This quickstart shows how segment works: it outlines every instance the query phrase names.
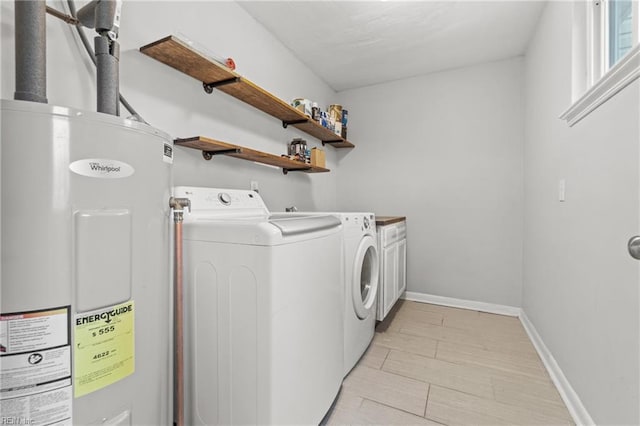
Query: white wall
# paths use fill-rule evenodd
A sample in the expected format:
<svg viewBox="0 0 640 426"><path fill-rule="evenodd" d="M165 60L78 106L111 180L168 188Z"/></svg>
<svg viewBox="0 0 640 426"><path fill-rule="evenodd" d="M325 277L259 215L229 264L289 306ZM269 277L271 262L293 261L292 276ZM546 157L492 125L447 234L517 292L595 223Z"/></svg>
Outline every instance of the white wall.
<svg viewBox="0 0 640 426"><path fill-rule="evenodd" d="M277 120L220 92L207 96L199 82L140 53L138 48L172 33L181 32L214 52L235 58L238 72L285 100L301 97L311 98L325 105L335 102L335 93L309 70L240 7L234 2L210 2L126 1L123 6L120 36L121 48L121 92L148 122L175 137L206 136L276 154L286 153L286 143L295 137L303 137L312 146L321 146L319 141L292 128L285 130ZM335 209L336 173L312 174L290 173L286 176L279 170L231 158L215 157L211 162L205 162L198 151L175 148L175 184L243 188L249 188L250 180L257 180L264 198L270 208L278 210L295 203L301 209ZM77 43L68 26L61 21L47 16L48 65L48 103L90 110L95 110L94 70L81 46ZM14 99L14 17L12 1L0 1L1 23L1 98ZM337 152L328 146L327 151L328 168L335 168ZM49 1L49 5L61 10L65 8L67 1ZM87 34L92 41L95 31L87 30ZM121 115L128 116L123 107Z"/></svg>
<svg viewBox="0 0 640 426"><path fill-rule="evenodd" d="M572 4L568 2L548 2L526 57L525 223L523 308L597 424L639 424L639 289L638 263L626 253L626 243L630 237L639 233L639 149L640 86L638 80L572 128L557 118L571 104L571 38ZM566 202L558 202L558 182L566 178Z"/></svg>
<svg viewBox="0 0 640 426"><path fill-rule="evenodd" d="M357 142L357 148L340 160L338 206L342 210L370 210L379 215L407 215L408 237L408 291L516 306L521 303L522 227L522 157L523 141L522 58L509 60L438 73L340 93L342 104L349 110L350 138Z"/></svg>

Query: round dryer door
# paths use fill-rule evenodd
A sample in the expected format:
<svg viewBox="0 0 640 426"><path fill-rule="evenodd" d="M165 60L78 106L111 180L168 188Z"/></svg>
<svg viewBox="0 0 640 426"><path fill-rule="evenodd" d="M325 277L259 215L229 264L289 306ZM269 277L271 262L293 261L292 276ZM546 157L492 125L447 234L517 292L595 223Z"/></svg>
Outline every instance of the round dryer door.
<svg viewBox="0 0 640 426"><path fill-rule="evenodd" d="M377 247L375 239L371 236L367 235L361 241L356 252L352 283L353 306L357 315L360 319L365 319L372 314L373 306L375 302L378 288L378 283L379 269Z"/></svg>

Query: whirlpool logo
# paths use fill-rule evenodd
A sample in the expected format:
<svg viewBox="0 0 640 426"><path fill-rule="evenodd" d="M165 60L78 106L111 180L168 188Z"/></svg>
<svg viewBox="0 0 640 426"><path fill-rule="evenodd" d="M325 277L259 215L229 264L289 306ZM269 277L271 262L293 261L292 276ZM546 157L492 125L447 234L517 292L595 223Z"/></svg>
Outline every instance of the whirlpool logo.
<svg viewBox="0 0 640 426"><path fill-rule="evenodd" d="M133 167L126 163L117 160L107 159L82 159L71 163L69 167L71 171L77 174L88 177L109 179L118 178L125 178L134 174L135 171Z"/></svg>
<svg viewBox="0 0 640 426"><path fill-rule="evenodd" d="M121 168L121 166L116 166L118 167L107 165L103 165L99 163L95 162L93 163L89 163L89 165L92 171L98 171L106 173L117 172L115 173L120 172Z"/></svg>

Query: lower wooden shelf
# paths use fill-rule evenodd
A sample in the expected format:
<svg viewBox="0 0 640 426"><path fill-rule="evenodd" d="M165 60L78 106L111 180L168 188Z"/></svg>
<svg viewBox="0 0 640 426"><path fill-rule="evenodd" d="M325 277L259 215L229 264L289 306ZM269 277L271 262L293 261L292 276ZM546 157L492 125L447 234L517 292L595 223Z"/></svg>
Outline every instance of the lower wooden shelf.
<svg viewBox="0 0 640 426"><path fill-rule="evenodd" d="M332 131L324 127L315 121L309 119L308 121L300 123L291 124L292 126L301 130L321 140L323 145L328 144L336 148L353 148L356 146L349 141L337 135Z"/></svg>
<svg viewBox="0 0 640 426"><path fill-rule="evenodd" d="M258 163L265 164L282 168L285 175L290 171L299 171L307 173L317 173L328 172L331 170L321 167L315 166L305 163L287 158L255 150L242 146L216 140L200 136L195 137L174 139L174 143L179 146L182 146L202 151L205 159L210 159L216 155L225 155Z"/></svg>

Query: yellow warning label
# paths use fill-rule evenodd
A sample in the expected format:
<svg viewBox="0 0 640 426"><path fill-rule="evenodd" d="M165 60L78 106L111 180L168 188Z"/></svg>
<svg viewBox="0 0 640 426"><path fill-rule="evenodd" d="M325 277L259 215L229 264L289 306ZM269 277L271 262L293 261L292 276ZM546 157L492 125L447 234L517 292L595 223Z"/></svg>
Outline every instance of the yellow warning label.
<svg viewBox="0 0 640 426"><path fill-rule="evenodd" d="M74 360L74 394L76 398L100 389L118 381L133 373L135 368L134 307L134 302L130 301L118 305L96 311L82 313L75 316L74 337L75 353Z"/></svg>

